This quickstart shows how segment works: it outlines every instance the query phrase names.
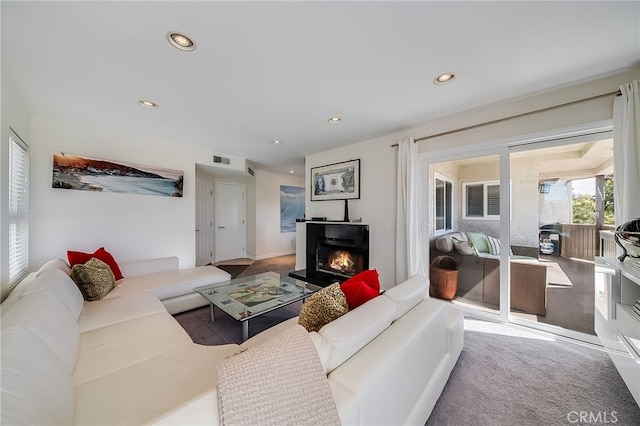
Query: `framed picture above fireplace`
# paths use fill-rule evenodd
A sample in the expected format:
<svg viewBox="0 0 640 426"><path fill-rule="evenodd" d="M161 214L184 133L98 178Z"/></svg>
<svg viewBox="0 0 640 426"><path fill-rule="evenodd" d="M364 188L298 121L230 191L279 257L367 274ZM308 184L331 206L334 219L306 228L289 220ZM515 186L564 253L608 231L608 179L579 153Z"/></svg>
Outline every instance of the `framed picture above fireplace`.
<svg viewBox="0 0 640 426"><path fill-rule="evenodd" d="M318 167L311 168L311 201L337 200L356 199L360 199L360 159L347 161Z"/></svg>

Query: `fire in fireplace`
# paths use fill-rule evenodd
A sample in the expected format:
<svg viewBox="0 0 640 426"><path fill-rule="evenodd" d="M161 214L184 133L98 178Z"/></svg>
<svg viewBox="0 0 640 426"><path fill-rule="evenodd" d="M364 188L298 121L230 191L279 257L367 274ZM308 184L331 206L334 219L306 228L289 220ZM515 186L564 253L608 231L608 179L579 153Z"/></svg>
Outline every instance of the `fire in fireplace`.
<svg viewBox="0 0 640 426"><path fill-rule="evenodd" d="M355 270L355 261L351 260L351 256L349 252L345 250L337 250L328 256L328 264L330 269L336 271L346 273L353 273Z"/></svg>
<svg viewBox="0 0 640 426"><path fill-rule="evenodd" d="M364 270L364 255L356 252L353 248L348 248L344 247L338 248L322 243L318 243L316 262L316 270L332 274L348 277L352 276Z"/></svg>

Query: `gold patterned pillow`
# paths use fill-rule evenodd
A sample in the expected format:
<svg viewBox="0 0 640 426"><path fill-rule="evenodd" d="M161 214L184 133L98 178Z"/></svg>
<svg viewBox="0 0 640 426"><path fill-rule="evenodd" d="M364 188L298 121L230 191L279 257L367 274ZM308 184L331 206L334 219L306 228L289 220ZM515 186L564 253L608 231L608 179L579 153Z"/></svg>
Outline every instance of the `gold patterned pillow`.
<svg viewBox="0 0 640 426"><path fill-rule="evenodd" d="M104 262L96 258L92 258L84 264L77 264L72 267L70 276L79 288L85 300L90 301L100 300L110 292L115 285L115 279L113 273L108 265Z"/></svg>
<svg viewBox="0 0 640 426"><path fill-rule="evenodd" d="M305 300L302 306L299 318L298 323L307 329L308 332L317 331L325 325L348 312L348 306L346 297L340 287L340 283L335 283L315 293Z"/></svg>

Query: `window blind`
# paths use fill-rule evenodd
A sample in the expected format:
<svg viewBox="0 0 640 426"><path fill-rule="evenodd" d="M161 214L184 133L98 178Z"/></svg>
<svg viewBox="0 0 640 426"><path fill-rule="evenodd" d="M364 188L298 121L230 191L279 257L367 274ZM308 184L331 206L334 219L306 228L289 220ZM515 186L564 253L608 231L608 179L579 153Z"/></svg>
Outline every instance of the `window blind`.
<svg viewBox="0 0 640 426"><path fill-rule="evenodd" d="M29 174L28 147L17 135L11 133L9 139L9 276L10 286L14 285L27 274L28 270L29 210L29 185L28 178Z"/></svg>
<svg viewBox="0 0 640 426"><path fill-rule="evenodd" d="M436 226L435 230L440 230L444 229L445 221L444 217L445 213L445 200L444 185L444 181L436 178L435 181L435 204Z"/></svg>
<svg viewBox="0 0 640 426"><path fill-rule="evenodd" d="M500 185L487 185L487 215L500 215Z"/></svg>
<svg viewBox="0 0 640 426"><path fill-rule="evenodd" d="M467 216L474 217L484 217L484 185L480 184L481 185L469 185L466 187L467 193Z"/></svg>
<svg viewBox="0 0 640 426"><path fill-rule="evenodd" d="M452 195L453 191L452 187L452 183L447 181L445 185L446 190L445 191L446 208L445 217L445 229L449 230L452 229Z"/></svg>

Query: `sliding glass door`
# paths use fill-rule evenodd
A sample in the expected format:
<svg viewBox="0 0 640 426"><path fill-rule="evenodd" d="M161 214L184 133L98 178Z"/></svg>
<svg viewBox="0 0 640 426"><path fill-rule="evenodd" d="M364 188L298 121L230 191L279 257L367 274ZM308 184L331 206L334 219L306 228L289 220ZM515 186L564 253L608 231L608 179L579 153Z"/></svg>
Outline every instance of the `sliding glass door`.
<svg viewBox="0 0 640 426"><path fill-rule="evenodd" d="M438 265L438 257L445 256L452 259L457 270L457 288L451 302L475 312L499 316L503 319L551 332L590 341L595 334L593 329L594 295L594 256L612 255L613 206L612 141L609 133L595 133L591 135L496 148L489 154L430 162L426 168L428 172L427 216L431 267L450 267L451 263Z"/></svg>
<svg viewBox="0 0 640 426"><path fill-rule="evenodd" d="M431 236L430 261L433 268L455 268L457 272L457 282L453 302L459 304L498 314L500 303L499 250L500 202L500 171L498 154L466 158L430 164L429 169L431 211L430 209L429 232ZM432 279L437 280L438 275L433 275Z"/></svg>
<svg viewBox="0 0 640 426"><path fill-rule="evenodd" d="M537 323L543 328L553 330L558 328L594 336L594 258L607 252L614 227L613 210L613 141L606 135L585 136L558 144L546 144L542 147L512 149L509 156L511 181L514 182L513 209L510 232L510 244L514 252L511 261L511 314L514 319Z"/></svg>

